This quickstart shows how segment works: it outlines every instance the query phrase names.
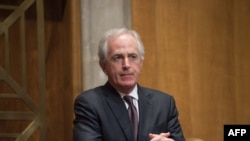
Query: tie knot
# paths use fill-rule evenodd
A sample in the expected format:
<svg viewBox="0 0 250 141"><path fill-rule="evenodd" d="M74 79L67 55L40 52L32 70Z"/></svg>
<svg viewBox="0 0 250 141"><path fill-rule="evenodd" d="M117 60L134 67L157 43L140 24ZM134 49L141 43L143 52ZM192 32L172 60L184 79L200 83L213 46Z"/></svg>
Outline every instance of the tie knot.
<svg viewBox="0 0 250 141"><path fill-rule="evenodd" d="M131 96L124 96L124 99L129 105L133 103L133 97Z"/></svg>

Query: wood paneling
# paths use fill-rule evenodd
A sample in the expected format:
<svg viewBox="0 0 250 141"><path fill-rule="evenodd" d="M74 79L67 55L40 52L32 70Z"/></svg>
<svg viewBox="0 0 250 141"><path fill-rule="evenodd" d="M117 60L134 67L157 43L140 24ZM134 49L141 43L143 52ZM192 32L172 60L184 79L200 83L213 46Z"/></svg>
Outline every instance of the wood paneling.
<svg viewBox="0 0 250 141"><path fill-rule="evenodd" d="M250 77L249 73L250 69L249 55L250 51L250 30L248 26L250 23L250 2L246 0L239 1L235 0L192 0L188 1L178 0L150 0L146 1L140 0L134 0L132 3L132 25L134 29L138 31L141 36L145 46L146 55L140 81L140 84L170 93L175 97L180 115L180 120L187 138L195 137L207 140L219 141L223 140L223 124L250 124L249 102L247 102L250 98L249 91Z"/></svg>
<svg viewBox="0 0 250 141"><path fill-rule="evenodd" d="M73 103L75 96L79 94L82 89L81 70L82 63L81 56L81 46L80 42L81 38L80 27L80 0L75 0L73 1L67 1L67 3L62 20L46 20L46 38L47 54L46 58L47 76L47 128L47 135L48 141L56 141L54 140L68 141L72 140L73 116Z"/></svg>
<svg viewBox="0 0 250 141"><path fill-rule="evenodd" d="M151 62L156 62L156 60L155 60L157 56L156 51L156 44L155 40L156 36L155 25L155 2L153 1L146 1L141 4L142 1L132 1L132 6L131 10L132 16L132 27L136 29L139 34L144 34L141 37L143 44L148 46L150 47L145 47L145 58L150 58ZM146 75L151 76L154 74L152 70L155 70L155 64L151 63L146 63L144 64L143 65L143 71L141 75L148 76ZM149 86L153 87L155 86L157 82L157 78L155 77L141 77L141 81L142 81ZM147 13L148 14L143 14L143 13Z"/></svg>
<svg viewBox="0 0 250 141"><path fill-rule="evenodd" d="M57 0L59 6L46 5L44 10L46 14L51 13L54 13L45 19L45 68L41 68L46 70L46 99L44 104L46 109L45 114L45 121L44 125L46 128L46 141L68 141L72 140L73 116L73 103L75 96L79 94L82 89L82 73L81 69L82 63L81 52L80 7L80 0L67 1L66 5L64 8L65 0L60 1ZM25 27L25 49L26 66L21 62L22 54L20 37L21 39L20 20L18 20L9 30L9 35L0 35L0 65L10 73L14 80L21 86L26 86L23 81L21 68L26 67L27 78L24 78L27 84L27 92L36 105L39 103L39 94L41 90L39 86L39 67L38 60L40 53L37 47L37 20L28 16L24 19ZM0 133L14 133L12 134L20 133L30 124L29 120L25 121L9 120L0 120ZM0 111L31 111L23 101L10 98L7 99L1 95L0 103ZM2 80L5 76L1 74L0 89L0 94L11 94L15 95L15 91L5 82ZM4 38L5 36L9 36L10 52L9 68L5 62L7 57L5 53L7 49ZM38 128L31 136L28 140L37 141L42 139L40 132L41 128ZM26 15L35 15L34 11L27 10ZM10 139L1 138L0 141L6 141ZM0 17L2 19L1 14Z"/></svg>
<svg viewBox="0 0 250 141"><path fill-rule="evenodd" d="M42 51L44 48L42 38L43 40L43 32L37 35L38 28L39 26L40 31L44 31L43 24L43 18L42 14L43 9L42 5L37 6L33 12L37 14L37 18L31 20L25 16L30 11L29 8L34 7L42 1L23 1L22 4L12 1L8 4L2 3L1 1L1 11L8 11L9 14L0 14L1 21L0 28L1 43L0 44L2 60L0 64L0 104L1 102L0 111L0 141L11 140L26 140L31 139L35 141L43 138L45 133L43 129L44 122L43 118L44 114L44 105L43 100L45 96L45 88L44 69L44 55ZM12 8L11 4L18 4Z"/></svg>

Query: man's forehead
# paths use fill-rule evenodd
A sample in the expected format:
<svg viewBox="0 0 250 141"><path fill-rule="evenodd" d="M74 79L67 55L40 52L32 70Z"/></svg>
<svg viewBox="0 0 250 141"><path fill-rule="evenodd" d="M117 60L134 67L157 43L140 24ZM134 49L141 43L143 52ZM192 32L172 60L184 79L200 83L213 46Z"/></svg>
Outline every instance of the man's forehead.
<svg viewBox="0 0 250 141"><path fill-rule="evenodd" d="M117 50L113 50L112 52L111 49L109 53L115 55L113 54L121 55L134 54L139 54L138 50L132 49L134 50L124 50L120 49L122 50L118 49Z"/></svg>
<svg viewBox="0 0 250 141"><path fill-rule="evenodd" d="M117 47L111 48L110 48L109 52L112 53L117 53L121 54L130 53L138 53L139 52L137 47L136 46L134 47L118 46Z"/></svg>

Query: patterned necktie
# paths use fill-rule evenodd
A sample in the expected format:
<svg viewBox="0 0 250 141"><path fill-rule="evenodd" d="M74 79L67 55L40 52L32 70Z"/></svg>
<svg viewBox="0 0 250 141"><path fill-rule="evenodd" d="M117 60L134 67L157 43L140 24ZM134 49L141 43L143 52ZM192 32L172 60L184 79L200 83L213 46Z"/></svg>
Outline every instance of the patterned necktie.
<svg viewBox="0 0 250 141"><path fill-rule="evenodd" d="M137 140L138 124L138 114L136 108L133 103L133 97L129 96L124 96L124 100L127 102L128 106L128 113L132 124L134 136L134 140L136 141Z"/></svg>

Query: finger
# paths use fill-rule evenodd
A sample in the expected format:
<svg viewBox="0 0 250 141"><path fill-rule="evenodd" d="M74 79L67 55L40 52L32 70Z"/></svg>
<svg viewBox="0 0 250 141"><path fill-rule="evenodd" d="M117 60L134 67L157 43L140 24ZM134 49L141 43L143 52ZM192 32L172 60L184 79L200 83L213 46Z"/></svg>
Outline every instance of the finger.
<svg viewBox="0 0 250 141"><path fill-rule="evenodd" d="M160 133L161 136L168 137L170 136L170 132L165 132L167 133Z"/></svg>
<svg viewBox="0 0 250 141"><path fill-rule="evenodd" d="M149 137L151 140L149 141L173 141L173 140L169 138L170 134L169 132L165 132L167 133L163 133L157 134L149 133Z"/></svg>
<svg viewBox="0 0 250 141"><path fill-rule="evenodd" d="M158 135L154 136L150 141L160 141L164 138L162 136Z"/></svg>
<svg viewBox="0 0 250 141"><path fill-rule="evenodd" d="M149 133L149 138L151 139L155 137L156 136L158 135L151 133Z"/></svg>

